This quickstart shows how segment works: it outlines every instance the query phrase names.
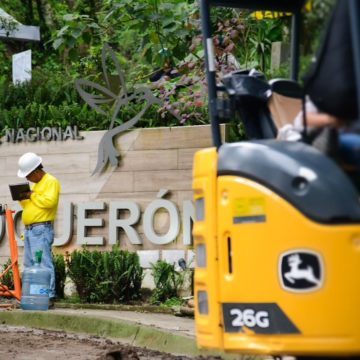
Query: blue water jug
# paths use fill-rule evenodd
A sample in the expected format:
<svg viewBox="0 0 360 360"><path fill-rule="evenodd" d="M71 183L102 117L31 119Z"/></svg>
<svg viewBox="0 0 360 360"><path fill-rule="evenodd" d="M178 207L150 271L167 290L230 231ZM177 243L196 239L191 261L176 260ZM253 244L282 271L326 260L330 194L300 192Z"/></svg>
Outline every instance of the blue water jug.
<svg viewBox="0 0 360 360"><path fill-rule="evenodd" d="M49 306L49 295L51 272L47 269L42 266L41 267L42 251L37 251L35 254L35 264L32 266L24 269L22 276L22 287L21 308L24 310L48 310Z"/></svg>

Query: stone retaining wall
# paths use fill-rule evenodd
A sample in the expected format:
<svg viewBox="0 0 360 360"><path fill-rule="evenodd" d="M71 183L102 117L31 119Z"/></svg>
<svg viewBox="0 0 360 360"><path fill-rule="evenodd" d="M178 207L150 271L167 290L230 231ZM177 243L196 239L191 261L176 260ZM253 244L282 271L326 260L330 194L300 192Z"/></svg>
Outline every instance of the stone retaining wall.
<svg viewBox="0 0 360 360"><path fill-rule="evenodd" d="M104 173L91 175L97 162L99 142L107 131L81 132L83 140L48 141L13 143L3 140L0 146L0 203L5 204L14 209L19 209L19 205L10 198L8 184L23 181L16 176L18 158L24 153L30 151L42 155L44 169L58 178L62 186L61 199L55 226L56 238L54 252L61 253L79 248L86 242L90 249L106 250L112 247L109 227L115 220L109 218L109 212L114 211L117 219L129 217L129 211L119 211L112 209L123 202L140 205L141 213L138 223L133 227L139 236L140 243L134 244L124 230L110 230L123 250L138 251L143 268L150 268L152 263L161 258L173 263L183 256L188 264L193 263L193 254L189 236L189 224L183 219L184 203L188 214L193 214L189 202L192 198L191 184L192 180L192 161L194 153L201 148L212 146L211 131L209 125L200 126L167 128L137 129L123 133L115 138L115 145L122 157L118 167L108 166ZM165 244L157 244L151 241L144 230L143 218L144 212L157 197L160 190L169 190L163 198L174 203L179 212L180 230L175 240ZM162 208L154 215L154 232L160 236L168 232L170 224L169 213ZM9 249L6 235L0 239L0 263L4 263L9 258ZM20 238L22 227L20 216L17 216L17 234L20 258L23 250ZM84 227L79 225L89 224L92 220L92 225ZM225 128L222 128L223 137L225 137ZM185 236L183 226L187 227ZM101 245L90 245L96 243Z"/></svg>

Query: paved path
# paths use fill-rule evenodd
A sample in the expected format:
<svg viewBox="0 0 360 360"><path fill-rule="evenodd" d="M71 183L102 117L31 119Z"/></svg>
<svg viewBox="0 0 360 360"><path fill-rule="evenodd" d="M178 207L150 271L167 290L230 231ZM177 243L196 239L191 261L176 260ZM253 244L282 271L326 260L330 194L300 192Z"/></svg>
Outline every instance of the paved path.
<svg viewBox="0 0 360 360"><path fill-rule="evenodd" d="M152 327L173 333L190 337L195 338L195 322L192 318L179 317L169 314L135 312L129 311L107 310L79 309L66 309L63 308L59 309L49 310L56 314L61 314L78 316L82 316L113 320L124 320L138 325L142 325Z"/></svg>

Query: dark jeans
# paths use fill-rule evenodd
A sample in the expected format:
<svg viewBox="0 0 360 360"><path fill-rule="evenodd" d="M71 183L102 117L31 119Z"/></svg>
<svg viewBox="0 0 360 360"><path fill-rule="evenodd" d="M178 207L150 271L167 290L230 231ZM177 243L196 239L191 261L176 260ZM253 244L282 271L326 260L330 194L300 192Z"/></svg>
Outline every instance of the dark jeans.
<svg viewBox="0 0 360 360"><path fill-rule="evenodd" d="M354 133L339 133L339 150L341 158L345 163L351 165L356 166L358 171L360 171L360 134Z"/></svg>
<svg viewBox="0 0 360 360"><path fill-rule="evenodd" d="M360 194L360 134L355 133L351 133L339 132L339 144L338 142L339 149L339 159L340 163L351 180Z"/></svg>

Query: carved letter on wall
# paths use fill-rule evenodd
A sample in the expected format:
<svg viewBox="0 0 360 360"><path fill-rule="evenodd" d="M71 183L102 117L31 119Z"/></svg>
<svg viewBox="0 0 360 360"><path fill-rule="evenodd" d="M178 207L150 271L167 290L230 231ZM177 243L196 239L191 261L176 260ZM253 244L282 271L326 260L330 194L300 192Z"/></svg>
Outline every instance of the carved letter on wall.
<svg viewBox="0 0 360 360"><path fill-rule="evenodd" d="M141 212L138 204L132 201L122 201L110 202L109 219L109 244L116 244L118 239L118 229L121 228L123 229L128 237L129 241L133 244L137 245L141 245L142 241L139 236L138 232L132 226L139 222ZM123 219L119 219L118 215L121 210L128 210L130 214L127 218Z"/></svg>

